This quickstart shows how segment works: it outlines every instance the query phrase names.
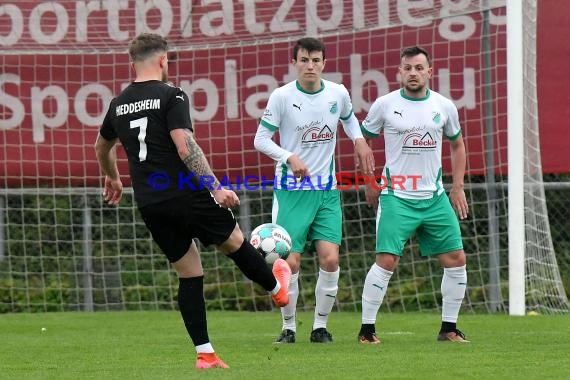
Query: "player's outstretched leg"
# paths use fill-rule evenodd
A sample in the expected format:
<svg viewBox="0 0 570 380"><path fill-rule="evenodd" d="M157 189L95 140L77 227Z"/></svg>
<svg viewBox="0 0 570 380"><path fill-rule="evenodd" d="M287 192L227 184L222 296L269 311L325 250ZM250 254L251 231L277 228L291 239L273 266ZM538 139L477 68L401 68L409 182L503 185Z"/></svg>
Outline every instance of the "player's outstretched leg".
<svg viewBox="0 0 570 380"><path fill-rule="evenodd" d="M286 306L289 302L289 297L288 292L291 275L291 270L289 266L285 260L281 259L278 259L274 262L272 271L275 278L280 286L277 292L272 294L272 298L274 302L278 307L282 307Z"/></svg>
<svg viewBox="0 0 570 380"><path fill-rule="evenodd" d="M267 264L263 258L258 252L248 241L244 239L238 249L226 255L232 259L245 276L251 280L259 284L265 289L271 293L273 300L278 307L286 306L288 302L288 285L291 271L287 263L281 259L276 260L272 271L268 268ZM240 231L239 233L240 238L243 239ZM227 251L228 247L221 247Z"/></svg>
<svg viewBox="0 0 570 380"><path fill-rule="evenodd" d="M196 369L204 369L219 368L226 369L230 367L222 361L216 354L217 353L211 352L213 353L198 353L196 363Z"/></svg>

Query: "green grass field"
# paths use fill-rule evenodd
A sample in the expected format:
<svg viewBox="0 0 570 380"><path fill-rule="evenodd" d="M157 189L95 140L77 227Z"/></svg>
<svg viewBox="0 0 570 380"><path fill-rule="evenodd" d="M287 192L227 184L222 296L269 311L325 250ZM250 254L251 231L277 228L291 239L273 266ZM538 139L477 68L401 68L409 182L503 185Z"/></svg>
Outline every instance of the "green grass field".
<svg viewBox="0 0 570 380"><path fill-rule="evenodd" d="M570 315L511 317L504 315L461 315L460 326L472 343L462 344L436 342L435 338L439 325L439 316L435 314L380 314L378 331L383 343L375 346L357 344L356 336L360 323L360 313L335 312L330 317L329 328L336 343L329 345L310 344L308 338L312 324L312 314L302 313L298 317L297 344L279 346L272 344L280 329L280 314L276 312L209 312L210 336L216 350L231 368L202 371L194 370L195 353L177 312L117 312L71 313L18 314L0 315L0 379L183 379L194 378L219 379L446 379L570 379Z"/></svg>

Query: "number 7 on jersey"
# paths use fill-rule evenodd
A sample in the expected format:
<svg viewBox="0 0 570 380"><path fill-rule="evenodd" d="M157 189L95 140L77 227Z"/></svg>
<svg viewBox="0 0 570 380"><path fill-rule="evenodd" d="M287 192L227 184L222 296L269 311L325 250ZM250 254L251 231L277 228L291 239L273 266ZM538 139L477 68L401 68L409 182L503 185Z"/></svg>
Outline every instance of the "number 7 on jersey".
<svg viewBox="0 0 570 380"><path fill-rule="evenodd" d="M144 117L134 120L130 121L130 129L140 128L138 135L139 145L139 161L145 161L147 156L147 146L145 141L146 135L146 130L148 121L148 117Z"/></svg>

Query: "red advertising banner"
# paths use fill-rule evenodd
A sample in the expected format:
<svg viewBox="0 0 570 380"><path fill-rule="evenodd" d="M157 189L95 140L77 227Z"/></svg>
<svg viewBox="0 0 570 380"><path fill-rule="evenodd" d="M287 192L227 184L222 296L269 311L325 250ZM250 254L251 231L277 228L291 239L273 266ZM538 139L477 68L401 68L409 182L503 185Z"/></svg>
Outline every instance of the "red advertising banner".
<svg viewBox="0 0 570 380"><path fill-rule="evenodd" d="M189 0L137 1L112 2L74 1L49 2L31 1L0 5L0 47L8 53L0 57L0 186L99 186L101 177L92 147L110 100L133 78L126 52L128 41L141 31L150 30L167 36L175 53L170 64L170 80L185 90L191 98L191 112L198 141L208 155L215 171L219 176L271 175L273 163L253 149L253 138L269 95L273 89L296 78L290 67L292 35L323 35L326 50L325 78L344 84L351 94L355 113L361 121L376 97L398 88L397 68L401 47L416 44L426 46L434 55L432 88L453 99L460 110L464 136L469 152L468 174L485 174L484 110L482 104L481 12L465 14L442 1L440 12L456 12L458 17L435 20L427 10L409 1L387 2L382 1L340 2L336 9L317 6L320 2L258 1L231 2L222 1L200 6ZM506 94L505 9L491 10L490 25L494 105L493 119L496 130L494 154L496 171L506 172ZM342 132L339 136L337 170L354 171L354 160L351 144ZM122 153L120 168L126 180L127 167ZM566 166L552 166L557 171L568 170L569 160L564 160ZM383 151L378 149L377 162L383 163ZM541 124L541 130L560 127ZM330 33L345 28L351 33ZM389 27L396 17L400 26ZM545 160L545 171L550 171L549 161ZM543 141L543 149L548 150L548 142ZM352 32L355 26L363 31Z"/></svg>

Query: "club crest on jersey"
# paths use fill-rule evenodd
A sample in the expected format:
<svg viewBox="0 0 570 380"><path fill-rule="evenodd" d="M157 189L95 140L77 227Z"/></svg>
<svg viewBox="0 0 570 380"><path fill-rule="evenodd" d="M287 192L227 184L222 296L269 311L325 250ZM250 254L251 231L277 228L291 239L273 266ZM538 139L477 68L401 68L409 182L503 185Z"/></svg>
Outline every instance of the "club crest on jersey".
<svg viewBox="0 0 570 380"><path fill-rule="evenodd" d="M338 106L336 101L332 101L334 102L329 102L329 110L331 114L333 114L337 113L338 109Z"/></svg>
<svg viewBox="0 0 570 380"><path fill-rule="evenodd" d="M432 120L433 120L435 124L439 124L441 120L441 116L439 112L433 111L432 114Z"/></svg>

